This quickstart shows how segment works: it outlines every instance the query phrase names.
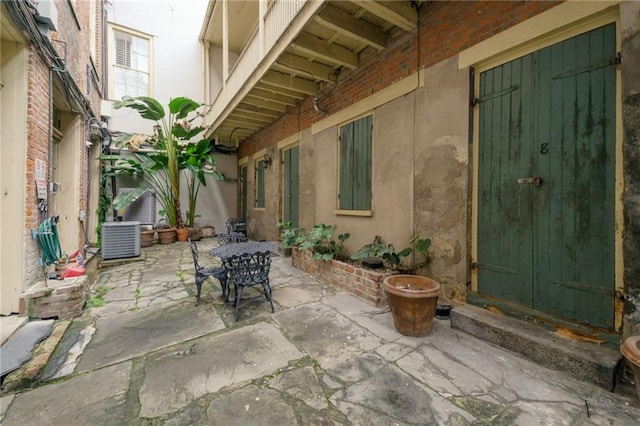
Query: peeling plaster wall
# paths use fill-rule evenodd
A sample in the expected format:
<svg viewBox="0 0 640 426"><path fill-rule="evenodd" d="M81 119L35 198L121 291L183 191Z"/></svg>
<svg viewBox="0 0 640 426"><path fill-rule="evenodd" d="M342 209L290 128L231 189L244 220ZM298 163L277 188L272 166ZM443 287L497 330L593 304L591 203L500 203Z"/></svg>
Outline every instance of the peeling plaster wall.
<svg viewBox="0 0 640 426"><path fill-rule="evenodd" d="M415 171L416 177L415 200L416 232L432 239L432 261L428 266L429 276L433 276L443 285L445 298L460 301L464 300L468 278L468 268L467 227L469 223L467 199L470 190L468 186L469 156L468 114L469 96L469 83L468 70L458 70L456 58L450 58L426 70L425 87L418 91L418 109L416 125Z"/></svg>
<svg viewBox="0 0 640 426"><path fill-rule="evenodd" d="M622 50L622 111L624 127L623 135L624 179L625 188L623 201L624 205L624 278L626 302L623 321L622 337L640 334L640 2L622 2L620 6L621 46Z"/></svg>

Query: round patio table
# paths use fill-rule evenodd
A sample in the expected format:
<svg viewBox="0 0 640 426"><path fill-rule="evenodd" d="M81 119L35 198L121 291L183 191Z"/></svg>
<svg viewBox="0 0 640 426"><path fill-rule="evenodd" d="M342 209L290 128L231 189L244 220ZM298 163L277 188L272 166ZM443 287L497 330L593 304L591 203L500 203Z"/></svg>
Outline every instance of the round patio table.
<svg viewBox="0 0 640 426"><path fill-rule="evenodd" d="M231 243L215 247L208 252L213 256L225 259L234 256L246 253L266 252L268 251L273 252L278 250L279 246L278 243L261 241L247 241L249 242Z"/></svg>

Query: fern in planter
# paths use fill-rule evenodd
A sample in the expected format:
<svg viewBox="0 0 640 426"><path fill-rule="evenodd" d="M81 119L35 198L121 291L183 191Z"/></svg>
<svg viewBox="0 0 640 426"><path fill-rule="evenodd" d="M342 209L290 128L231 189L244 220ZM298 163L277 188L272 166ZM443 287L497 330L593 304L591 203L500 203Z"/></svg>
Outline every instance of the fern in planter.
<svg viewBox="0 0 640 426"><path fill-rule="evenodd" d="M357 260L361 261L370 258L381 259L386 267L404 274L414 274L415 271L426 265L430 261L429 249L431 244L431 240L415 235L409 240L409 246L398 252L392 244L384 244L381 236L375 236L373 242L364 246L351 256L351 260ZM421 259L417 260L418 255Z"/></svg>

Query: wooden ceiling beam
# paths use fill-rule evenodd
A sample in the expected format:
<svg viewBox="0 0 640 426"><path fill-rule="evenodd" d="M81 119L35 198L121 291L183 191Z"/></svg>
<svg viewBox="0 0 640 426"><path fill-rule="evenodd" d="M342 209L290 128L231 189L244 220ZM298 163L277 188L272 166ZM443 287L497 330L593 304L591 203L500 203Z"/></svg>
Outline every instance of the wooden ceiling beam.
<svg viewBox="0 0 640 426"><path fill-rule="evenodd" d="M294 77L272 71L268 71L260 81L263 83L273 86L287 89L314 96L318 93L318 86L315 82L305 79L297 77Z"/></svg>
<svg viewBox="0 0 640 426"><path fill-rule="evenodd" d="M406 31L411 31L417 27L417 14L409 1L382 1L360 0L351 0L352 2L368 12L373 14L382 19L389 22L394 25L399 27Z"/></svg>
<svg viewBox="0 0 640 426"><path fill-rule="evenodd" d="M287 95L283 95L275 93L270 92L266 90L259 88L255 88L250 91L248 95L256 98L266 100L277 103L289 106L295 106L298 99Z"/></svg>
<svg viewBox="0 0 640 426"><path fill-rule="evenodd" d="M354 70L358 65L358 59L357 54L346 48L334 44L330 44L323 40L306 32L302 32L291 45L294 51L301 53L301 56L304 56L321 59L339 66L344 66Z"/></svg>
<svg viewBox="0 0 640 426"><path fill-rule="evenodd" d="M386 45L386 33L381 30L376 26L365 21L358 19L337 7L327 4L314 18L316 22L327 28L331 29L380 50L384 49Z"/></svg>
<svg viewBox="0 0 640 426"><path fill-rule="evenodd" d="M280 114L286 110L286 106L277 103L265 101L251 96L247 96L243 99L243 103L244 103L265 109Z"/></svg>
<svg viewBox="0 0 640 426"><path fill-rule="evenodd" d="M316 62L311 61L305 58L289 53L283 53L274 66L276 66L285 72L295 75L299 75L312 78L317 81L331 82L332 81L330 76L334 74L334 70L332 67Z"/></svg>

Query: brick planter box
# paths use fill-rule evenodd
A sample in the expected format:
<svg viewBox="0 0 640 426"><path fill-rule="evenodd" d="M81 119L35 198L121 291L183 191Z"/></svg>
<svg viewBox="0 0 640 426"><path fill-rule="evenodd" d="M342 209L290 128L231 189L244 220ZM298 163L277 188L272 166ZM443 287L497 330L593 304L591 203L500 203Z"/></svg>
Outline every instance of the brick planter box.
<svg viewBox="0 0 640 426"><path fill-rule="evenodd" d="M377 307L386 304L386 295L382 287L382 283L383 279L392 274L388 272L378 272L351 264L335 260L324 261L312 259L310 250L301 250L293 248L291 257L293 266L313 276L317 279L323 282L344 290L370 304Z"/></svg>
<svg viewBox="0 0 640 426"><path fill-rule="evenodd" d="M82 314L86 298L87 288L89 281L86 275L57 281L53 280L49 280L47 284L40 282L22 294L20 300L20 315L26 315L32 319L48 319L52 318L65 319L70 319L78 316Z"/></svg>

